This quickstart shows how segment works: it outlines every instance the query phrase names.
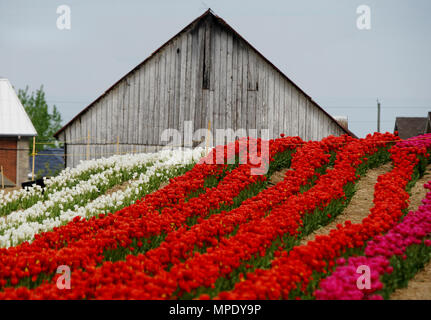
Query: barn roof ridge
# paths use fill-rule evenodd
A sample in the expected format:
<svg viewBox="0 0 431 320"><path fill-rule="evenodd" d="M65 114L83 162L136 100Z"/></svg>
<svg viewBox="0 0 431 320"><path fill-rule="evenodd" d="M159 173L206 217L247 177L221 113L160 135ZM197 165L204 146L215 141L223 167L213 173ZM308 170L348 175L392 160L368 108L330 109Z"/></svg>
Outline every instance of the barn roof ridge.
<svg viewBox="0 0 431 320"><path fill-rule="evenodd" d="M351 131L345 128L332 116L315 101L302 89L268 59L258 50L236 31L222 18L215 14L213 10L209 8L201 15L195 19L164 43L149 56L123 76L86 107L83 109L68 122L59 130L53 135L56 137L77 119L102 98L124 79L138 69L153 57L161 50L179 36L193 28L196 25L207 17L211 17L215 18L215 21L223 26L244 42L263 59L286 79L307 98L312 102L331 119L346 133L356 138L357 136Z"/></svg>

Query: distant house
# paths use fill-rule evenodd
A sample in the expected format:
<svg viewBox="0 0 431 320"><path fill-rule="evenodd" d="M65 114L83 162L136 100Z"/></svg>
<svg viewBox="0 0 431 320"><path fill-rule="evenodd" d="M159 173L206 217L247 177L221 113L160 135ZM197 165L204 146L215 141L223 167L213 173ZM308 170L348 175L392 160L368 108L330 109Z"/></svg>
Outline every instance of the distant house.
<svg viewBox="0 0 431 320"><path fill-rule="evenodd" d="M64 148L48 148L50 149L45 149L39 152L35 159L35 167L34 172L37 177L44 177L53 176L57 172L63 169L65 165L64 162ZM32 159L30 156L29 161L29 168L30 168L28 177L31 178Z"/></svg>
<svg viewBox="0 0 431 320"><path fill-rule="evenodd" d="M429 112L427 117L397 117L395 123L394 131L398 131L398 134L401 139L405 139L427 133L431 133L431 112Z"/></svg>
<svg viewBox="0 0 431 320"><path fill-rule="evenodd" d="M0 78L0 165L3 169L4 182L5 186L16 186L27 180L27 174L29 170L29 142L31 138L38 135L32 123L12 86L8 80ZM1 174L0 176L0 184L1 182Z"/></svg>

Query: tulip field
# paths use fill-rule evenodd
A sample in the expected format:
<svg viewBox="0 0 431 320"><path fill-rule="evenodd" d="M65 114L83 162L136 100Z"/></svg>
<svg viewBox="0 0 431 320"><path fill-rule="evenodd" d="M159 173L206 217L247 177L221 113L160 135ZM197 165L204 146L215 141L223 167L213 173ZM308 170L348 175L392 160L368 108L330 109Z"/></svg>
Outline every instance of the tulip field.
<svg viewBox="0 0 431 320"><path fill-rule="evenodd" d="M105 159L85 161L73 169L68 168L54 178L46 179L44 188L36 186L6 194L0 191L0 299L303 299L389 299L395 289L406 286L409 280L428 263L431 257L431 181L424 185L429 191L419 207L412 211L408 210L411 189L424 174L431 159L431 134L401 141L397 135L376 133L359 140L346 135L338 137L330 136L319 141L304 141L298 137L282 137L268 141L268 153L264 152L262 140L249 138L208 150L166 150L151 154L120 155ZM378 177L369 214L359 224L347 220L333 228L328 234L319 235L304 244L301 240L342 216L356 192L357 183L369 170L390 164L390 170ZM62 274L57 272L59 265L71 268L70 288L58 288L58 281ZM369 287L358 287L359 266L367 266L370 271ZM283 171L282 179L273 183L272 176Z"/></svg>

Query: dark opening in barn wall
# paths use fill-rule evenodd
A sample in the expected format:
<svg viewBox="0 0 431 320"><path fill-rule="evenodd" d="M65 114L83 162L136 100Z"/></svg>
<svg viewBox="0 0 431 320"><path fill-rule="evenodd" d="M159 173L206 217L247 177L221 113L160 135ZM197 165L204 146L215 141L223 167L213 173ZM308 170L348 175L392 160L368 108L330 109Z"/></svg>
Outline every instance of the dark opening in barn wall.
<svg viewBox="0 0 431 320"><path fill-rule="evenodd" d="M202 88L207 90L211 89L211 83L210 79L211 69L211 48L212 30L211 23L207 20L205 24L204 40L203 57L203 79Z"/></svg>

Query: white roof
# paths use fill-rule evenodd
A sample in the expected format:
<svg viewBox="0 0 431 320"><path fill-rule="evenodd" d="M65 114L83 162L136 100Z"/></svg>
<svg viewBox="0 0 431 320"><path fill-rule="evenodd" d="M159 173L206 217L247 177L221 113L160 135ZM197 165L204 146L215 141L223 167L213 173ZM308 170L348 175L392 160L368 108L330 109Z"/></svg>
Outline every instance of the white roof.
<svg viewBox="0 0 431 320"><path fill-rule="evenodd" d="M8 79L0 79L0 136L36 136L37 133L32 123L18 97Z"/></svg>

